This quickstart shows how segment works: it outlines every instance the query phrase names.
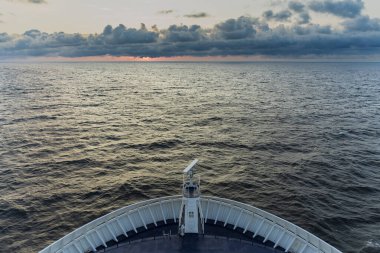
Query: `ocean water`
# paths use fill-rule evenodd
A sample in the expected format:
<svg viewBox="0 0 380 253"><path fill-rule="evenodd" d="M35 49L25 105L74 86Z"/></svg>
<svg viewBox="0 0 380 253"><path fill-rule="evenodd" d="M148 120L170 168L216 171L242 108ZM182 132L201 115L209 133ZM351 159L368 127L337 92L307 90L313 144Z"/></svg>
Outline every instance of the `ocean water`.
<svg viewBox="0 0 380 253"><path fill-rule="evenodd" d="M79 226L122 206L154 197L179 194L183 168L194 158L200 159L199 171L203 194L225 197L255 205L301 226L345 252L380 252L380 63L23 63L0 63L0 252L36 252Z"/></svg>

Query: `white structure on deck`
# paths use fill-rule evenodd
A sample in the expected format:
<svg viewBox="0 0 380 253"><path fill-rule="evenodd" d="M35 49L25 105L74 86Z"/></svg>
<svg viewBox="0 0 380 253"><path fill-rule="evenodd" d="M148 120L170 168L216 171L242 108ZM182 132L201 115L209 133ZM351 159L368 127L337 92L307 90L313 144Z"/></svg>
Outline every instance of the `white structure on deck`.
<svg viewBox="0 0 380 253"><path fill-rule="evenodd" d="M274 248L281 247L287 252L302 253L342 253L340 251L319 238L296 225L255 207L229 199L207 196L190 197L190 192L184 191L183 196L174 196L151 199L121 208L97 219L77 229L43 249L40 253L82 253L95 250L100 246L108 247L107 242L112 240L117 242L120 235L128 236L128 232L133 231L137 233L142 230L147 230L149 225L157 226L173 222L184 225L184 233L203 233L203 222L207 223L229 225L235 230L239 229L243 234L251 232L253 238L260 236L264 242L269 241L273 242ZM184 172L185 176L183 188L196 185L199 194L199 184L192 181L193 168L197 161L194 161ZM190 212L194 212L195 223L191 223L186 217Z"/></svg>
<svg viewBox="0 0 380 253"><path fill-rule="evenodd" d="M188 167L184 169L183 182L182 188L183 186L182 194L183 192L182 204L180 209L179 230L178 230L180 235L183 236L187 233L204 233L204 220L202 210L200 203L200 181L199 177L197 182L193 180L193 175L195 170L195 166L198 161L196 158Z"/></svg>

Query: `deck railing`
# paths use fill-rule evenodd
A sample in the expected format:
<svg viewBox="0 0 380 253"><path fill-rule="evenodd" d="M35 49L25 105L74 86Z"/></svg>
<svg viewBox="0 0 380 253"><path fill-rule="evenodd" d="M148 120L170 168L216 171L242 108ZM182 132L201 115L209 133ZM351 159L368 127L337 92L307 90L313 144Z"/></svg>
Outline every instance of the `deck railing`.
<svg viewBox="0 0 380 253"><path fill-rule="evenodd" d="M201 196L201 205L204 218L207 223L216 223L231 227L234 229L240 228L241 233L246 233L251 232L252 237L258 237L263 238L263 242L269 241L273 242L273 248L282 247L286 252L303 253L342 253L329 244L312 234L294 224L262 210L249 205L228 199L206 196ZM108 247L107 242L112 240L117 242L120 235L128 236L128 232L131 231L138 233L141 228L148 229L148 225L153 224L157 226L161 223L166 224L169 219L178 222L180 209L182 201L182 196L171 196L148 200L124 207L117 210L92 221L70 233L43 249L40 253L82 253L90 251L96 251L96 248L102 245Z"/></svg>
<svg viewBox="0 0 380 253"><path fill-rule="evenodd" d="M219 221L223 222L224 226L231 225L233 229L242 228L244 234L248 231L253 233L252 237L262 236L263 242L270 241L274 243L274 247L281 246L286 252L305 253L342 253L339 250L307 231L292 223L272 214L250 205L227 199L215 197L203 196L201 200L203 212L205 216L205 221L211 220L215 223Z"/></svg>
<svg viewBox="0 0 380 253"><path fill-rule="evenodd" d="M121 208L92 221L77 229L43 249L40 253L81 253L91 251L95 252L97 247L102 246L107 247L107 242L111 240L118 241L117 238L120 235L124 235L128 238L128 231L133 231L138 232L138 228L143 227L147 229L147 224L154 224L157 226L159 222L167 223L167 220L172 219L178 222L178 216L182 198L181 196L172 196L168 197L163 197L140 202Z"/></svg>

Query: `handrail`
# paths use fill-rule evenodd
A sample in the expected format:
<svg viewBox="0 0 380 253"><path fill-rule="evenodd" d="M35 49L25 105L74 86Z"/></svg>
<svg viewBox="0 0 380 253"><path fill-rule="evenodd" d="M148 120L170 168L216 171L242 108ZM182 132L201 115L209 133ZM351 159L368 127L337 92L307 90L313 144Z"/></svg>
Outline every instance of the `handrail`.
<svg viewBox="0 0 380 253"><path fill-rule="evenodd" d="M182 196L178 195L151 199L123 207L96 219L82 226L43 249L39 253L62 253L71 252L76 253L91 250L95 251L98 246L102 245L107 246L106 242L110 240L114 240L115 237L123 234L127 236L127 232L134 230L139 227L146 227L147 224L153 224L157 225L158 222L174 218L175 222L177 212L177 218L182 202ZM210 219L223 222L226 226L234 221L233 228L240 227L246 231L251 231L255 236L259 235L275 243L274 247L281 246L287 252L289 251L297 253L340 253L342 252L316 236L292 223L272 214L250 205L228 199L209 196L201 196L200 204L205 212L205 220ZM213 214L209 209L212 204L219 207ZM246 225L238 225L243 222L243 213L246 213ZM262 221L260 225L255 227L255 219ZM230 215L233 210L237 211L235 215ZM229 214L223 216L223 212ZM267 229L261 229L265 227L266 223Z"/></svg>
<svg viewBox="0 0 380 253"><path fill-rule="evenodd" d="M139 207L148 206L158 203L171 200L179 200L183 199L181 195L176 195L174 196L170 196L157 198L144 201L138 202L137 203L120 208L96 219L82 226L51 244L38 253L53 253L58 252L71 243L76 240L85 235L90 233L91 231L95 231L96 228L101 226L114 219L122 216L126 214L130 211L138 209Z"/></svg>
<svg viewBox="0 0 380 253"><path fill-rule="evenodd" d="M319 252L326 252L321 249L322 245L329 249L327 253L340 253L342 252L313 234L298 226L294 224L275 215L253 206L247 204L232 200L218 197L210 196L202 196L201 200L208 201L212 201L225 204L227 206L231 205L255 214L269 222L273 223L273 227L277 225L289 233L293 234L293 236L297 237L305 242L309 246L316 249L318 253ZM316 246L314 242L318 242Z"/></svg>

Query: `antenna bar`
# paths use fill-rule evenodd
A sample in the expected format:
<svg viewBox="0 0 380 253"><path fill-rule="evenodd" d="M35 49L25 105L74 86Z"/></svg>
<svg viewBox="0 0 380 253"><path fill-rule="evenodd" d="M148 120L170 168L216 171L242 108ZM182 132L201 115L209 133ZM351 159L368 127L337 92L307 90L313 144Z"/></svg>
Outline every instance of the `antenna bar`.
<svg viewBox="0 0 380 253"><path fill-rule="evenodd" d="M192 161L183 171L184 174L186 174L190 172L196 164L198 161L198 159L196 159Z"/></svg>

